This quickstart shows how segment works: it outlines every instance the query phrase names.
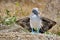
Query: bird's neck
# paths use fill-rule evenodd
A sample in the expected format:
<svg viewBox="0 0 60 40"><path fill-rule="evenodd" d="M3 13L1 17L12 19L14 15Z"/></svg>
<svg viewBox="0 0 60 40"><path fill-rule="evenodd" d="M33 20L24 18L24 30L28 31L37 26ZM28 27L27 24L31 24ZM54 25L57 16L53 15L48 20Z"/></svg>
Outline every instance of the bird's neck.
<svg viewBox="0 0 60 40"><path fill-rule="evenodd" d="M31 16L34 17L34 18L39 16L34 14Z"/></svg>

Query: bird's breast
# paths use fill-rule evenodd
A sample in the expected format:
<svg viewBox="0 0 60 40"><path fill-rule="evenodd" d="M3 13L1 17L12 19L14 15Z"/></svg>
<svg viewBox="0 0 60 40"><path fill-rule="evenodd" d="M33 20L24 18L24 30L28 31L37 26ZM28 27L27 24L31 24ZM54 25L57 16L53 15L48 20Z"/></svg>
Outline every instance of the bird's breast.
<svg viewBox="0 0 60 40"><path fill-rule="evenodd" d="M40 23L40 18L38 16L34 15L35 16L31 16L30 21L30 25L33 27L39 27Z"/></svg>
<svg viewBox="0 0 60 40"><path fill-rule="evenodd" d="M34 15L32 15L30 19L33 20L40 20L40 18L38 16Z"/></svg>

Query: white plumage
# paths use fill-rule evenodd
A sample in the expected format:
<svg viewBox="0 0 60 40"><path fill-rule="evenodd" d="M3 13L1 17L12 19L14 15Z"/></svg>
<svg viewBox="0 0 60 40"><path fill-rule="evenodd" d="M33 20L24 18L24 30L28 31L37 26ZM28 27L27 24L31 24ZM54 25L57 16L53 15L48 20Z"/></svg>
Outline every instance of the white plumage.
<svg viewBox="0 0 60 40"><path fill-rule="evenodd" d="M41 22L40 17L33 14L32 14L30 18L30 24L31 28L35 28L39 27L40 29L41 25L40 27Z"/></svg>
<svg viewBox="0 0 60 40"><path fill-rule="evenodd" d="M37 29L41 28L41 22L42 22L39 15L38 16L39 12L38 8L33 8L32 13L30 16L30 25L32 29L34 28L38 28ZM38 29L38 31L39 31L39 30ZM33 30L32 30L32 31L33 31Z"/></svg>

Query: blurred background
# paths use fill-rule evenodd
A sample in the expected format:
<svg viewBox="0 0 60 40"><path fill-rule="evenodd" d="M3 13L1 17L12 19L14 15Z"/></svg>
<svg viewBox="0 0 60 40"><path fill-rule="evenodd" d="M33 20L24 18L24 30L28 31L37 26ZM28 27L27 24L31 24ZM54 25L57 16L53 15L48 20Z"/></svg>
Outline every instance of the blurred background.
<svg viewBox="0 0 60 40"><path fill-rule="evenodd" d="M47 31L53 33L60 35L60 0L0 0L0 23L5 23L5 20L8 18L15 17L16 17L16 19L14 18L14 20L18 20L19 19L23 17L29 16L31 12L32 8L36 7L39 8L40 12L41 12L41 16L48 18L58 23L56 25L52 27L53 28ZM14 21L14 22L15 22L16 21Z"/></svg>

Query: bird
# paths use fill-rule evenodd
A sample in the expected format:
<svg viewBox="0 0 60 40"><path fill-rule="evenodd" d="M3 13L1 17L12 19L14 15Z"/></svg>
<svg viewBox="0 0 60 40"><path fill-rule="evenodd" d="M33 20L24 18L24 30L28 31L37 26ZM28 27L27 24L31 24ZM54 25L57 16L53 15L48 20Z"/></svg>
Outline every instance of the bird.
<svg viewBox="0 0 60 40"><path fill-rule="evenodd" d="M33 7L32 12L30 16L30 25L32 29L32 33L35 33L33 29L36 28L37 30L36 34L37 33L39 33L39 29L41 28L42 20L40 19L39 12L38 8L34 8Z"/></svg>

